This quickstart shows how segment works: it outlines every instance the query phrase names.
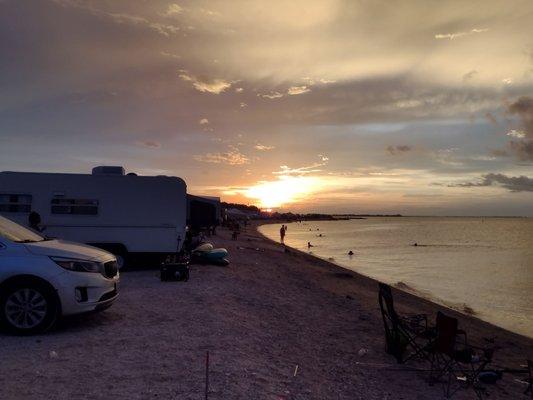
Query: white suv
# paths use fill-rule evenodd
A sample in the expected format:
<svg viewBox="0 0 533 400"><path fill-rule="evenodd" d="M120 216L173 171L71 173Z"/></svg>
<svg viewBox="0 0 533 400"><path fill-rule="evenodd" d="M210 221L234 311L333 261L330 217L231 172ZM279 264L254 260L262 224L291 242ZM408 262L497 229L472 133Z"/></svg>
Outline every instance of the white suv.
<svg viewBox="0 0 533 400"><path fill-rule="evenodd" d="M13 333L22 334L30 334L42 332L50 328L60 315L68 315L106 309L118 298L117 286L119 275L116 259L111 253L86 245L47 238L0 216L0 323Z"/></svg>

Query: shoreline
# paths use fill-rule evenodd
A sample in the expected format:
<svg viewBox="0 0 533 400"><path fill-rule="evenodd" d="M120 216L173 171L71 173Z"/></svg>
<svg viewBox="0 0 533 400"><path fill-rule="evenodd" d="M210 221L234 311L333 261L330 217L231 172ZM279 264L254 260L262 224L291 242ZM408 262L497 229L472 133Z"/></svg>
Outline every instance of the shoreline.
<svg viewBox="0 0 533 400"><path fill-rule="evenodd" d="M438 302L430 298L425 298L421 292L401 282L394 284L389 284L392 288L406 296L412 296L414 300L420 301L425 303L429 306L436 309L443 310L448 314L460 319L470 319L478 323L489 327L494 330L501 330L507 334L515 336L524 340L533 342L533 338L507 329L484 320L477 316L473 309L470 313L468 305L464 305L465 309L461 310L443 302L444 304ZM312 262L321 263L326 265L331 268L337 268L345 272L352 274L361 280L368 280L376 285L376 300L377 298L377 286L380 281L375 278L368 276L321 257L292 247L287 245L282 245ZM268 221L257 221L251 224L257 234L264 240L281 247L280 243L262 234L258 228L263 225L277 224L284 223L288 223L287 221L276 221L272 222Z"/></svg>

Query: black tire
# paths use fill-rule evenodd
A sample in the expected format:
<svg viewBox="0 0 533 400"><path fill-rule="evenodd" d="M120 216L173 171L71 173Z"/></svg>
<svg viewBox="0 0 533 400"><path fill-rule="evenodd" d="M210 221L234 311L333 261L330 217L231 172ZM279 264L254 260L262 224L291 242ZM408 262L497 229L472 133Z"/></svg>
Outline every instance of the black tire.
<svg viewBox="0 0 533 400"><path fill-rule="evenodd" d="M131 263L129 259L129 253L126 251L116 251L111 253L116 257L119 270L125 268Z"/></svg>
<svg viewBox="0 0 533 400"><path fill-rule="evenodd" d="M57 320L60 314L60 304L54 289L49 285L38 280L30 279L24 279L22 280L16 280L4 286L0 294L0 322L8 332L18 335L30 335L43 333L52 327Z"/></svg>

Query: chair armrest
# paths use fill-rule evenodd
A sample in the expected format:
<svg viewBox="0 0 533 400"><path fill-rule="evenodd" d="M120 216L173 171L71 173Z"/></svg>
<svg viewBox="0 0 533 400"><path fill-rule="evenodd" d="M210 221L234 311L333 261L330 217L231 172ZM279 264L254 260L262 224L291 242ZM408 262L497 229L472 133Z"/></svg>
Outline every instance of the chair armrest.
<svg viewBox="0 0 533 400"><path fill-rule="evenodd" d="M427 314L408 314L401 315L400 319L407 323L412 324L416 323L421 324L419 323L423 322L425 327L427 327Z"/></svg>

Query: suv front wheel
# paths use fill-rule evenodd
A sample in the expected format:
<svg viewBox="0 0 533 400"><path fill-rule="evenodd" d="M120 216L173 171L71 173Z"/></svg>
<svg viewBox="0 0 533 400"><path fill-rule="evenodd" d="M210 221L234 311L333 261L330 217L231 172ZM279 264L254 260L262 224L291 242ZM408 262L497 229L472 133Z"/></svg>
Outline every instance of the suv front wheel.
<svg viewBox="0 0 533 400"><path fill-rule="evenodd" d="M55 294L52 288L45 284L37 281L28 280L16 282L5 287L3 291L0 295L0 322L11 332L17 334L31 334L42 333L51 327L57 319L59 312L59 305Z"/></svg>

